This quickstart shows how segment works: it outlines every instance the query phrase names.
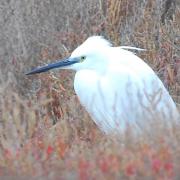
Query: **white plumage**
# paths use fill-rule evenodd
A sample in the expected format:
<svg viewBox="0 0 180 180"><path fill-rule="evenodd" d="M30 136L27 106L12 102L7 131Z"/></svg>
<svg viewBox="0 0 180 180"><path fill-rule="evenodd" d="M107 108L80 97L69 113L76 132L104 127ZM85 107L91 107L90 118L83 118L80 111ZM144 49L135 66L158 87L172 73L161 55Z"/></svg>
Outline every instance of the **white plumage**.
<svg viewBox="0 0 180 180"><path fill-rule="evenodd" d="M68 59L51 64L47 66L38 68L27 74L40 73L53 68L73 69L77 71L75 75L74 86L75 91L80 100L81 103L89 113L92 118L100 129L106 133L117 132L124 132L128 124L129 125L138 128L144 128L145 125L150 125L150 122L155 123L160 120L164 123L171 125L173 121L177 122L179 118L179 114L175 104L161 81L150 67L142 60L134 54L126 49L130 49L143 50L138 48L128 47L112 47L108 41L99 36L94 36L89 38L81 45L73 51L72 55Z"/></svg>

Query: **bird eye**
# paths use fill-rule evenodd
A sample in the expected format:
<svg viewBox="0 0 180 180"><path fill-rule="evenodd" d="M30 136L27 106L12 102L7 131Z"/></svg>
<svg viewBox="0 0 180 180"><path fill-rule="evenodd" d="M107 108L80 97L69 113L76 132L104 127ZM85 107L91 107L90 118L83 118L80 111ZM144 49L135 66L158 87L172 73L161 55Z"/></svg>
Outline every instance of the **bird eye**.
<svg viewBox="0 0 180 180"><path fill-rule="evenodd" d="M81 56L80 58L80 62L83 62L86 58L86 56Z"/></svg>

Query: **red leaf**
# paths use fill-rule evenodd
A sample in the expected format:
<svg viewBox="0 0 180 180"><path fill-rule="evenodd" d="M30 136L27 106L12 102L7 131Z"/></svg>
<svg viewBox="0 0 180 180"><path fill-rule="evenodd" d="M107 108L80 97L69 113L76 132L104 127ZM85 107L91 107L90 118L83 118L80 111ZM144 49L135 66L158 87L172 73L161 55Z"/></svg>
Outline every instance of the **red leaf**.
<svg viewBox="0 0 180 180"><path fill-rule="evenodd" d="M168 162L164 164L164 169L167 171L172 171L173 169L173 164L170 162Z"/></svg>
<svg viewBox="0 0 180 180"><path fill-rule="evenodd" d="M85 160L80 160L79 165L79 176L80 180L87 180L88 178L88 170L90 166L89 162Z"/></svg>
<svg viewBox="0 0 180 180"><path fill-rule="evenodd" d="M12 154L10 150L9 149L5 149L4 151L5 157L9 159L12 158Z"/></svg>
<svg viewBox="0 0 180 180"><path fill-rule="evenodd" d="M104 158L100 160L99 163L100 168L103 173L107 173L109 169L109 162L105 159Z"/></svg>
<svg viewBox="0 0 180 180"><path fill-rule="evenodd" d="M46 153L48 156L51 155L54 150L54 148L50 145L49 145L46 151Z"/></svg>
<svg viewBox="0 0 180 180"><path fill-rule="evenodd" d="M126 175L131 176L135 175L136 171L136 169L134 165L132 164L128 164L126 168Z"/></svg>
<svg viewBox="0 0 180 180"><path fill-rule="evenodd" d="M154 159L152 162L152 168L155 173L159 173L160 170L162 165L161 161L158 159Z"/></svg>

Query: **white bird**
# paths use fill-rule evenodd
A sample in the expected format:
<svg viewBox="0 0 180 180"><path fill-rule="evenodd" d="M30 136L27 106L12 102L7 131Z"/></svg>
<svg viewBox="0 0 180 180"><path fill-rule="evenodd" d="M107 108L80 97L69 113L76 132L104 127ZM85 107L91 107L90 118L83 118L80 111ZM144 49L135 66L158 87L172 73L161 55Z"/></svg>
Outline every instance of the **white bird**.
<svg viewBox="0 0 180 180"><path fill-rule="evenodd" d="M111 43L100 36L93 36L88 38L85 42L72 52L71 56L68 58L45 66L39 67L27 73L27 75L44 72L54 68L67 69L71 69L76 71L74 82L74 89L81 103L86 109L94 121L101 130L108 134L114 132L123 132L131 124L133 127L142 128L149 123L152 122L156 123L162 120L162 123L166 123L170 124L174 121L179 120L179 113L174 102L161 81L152 69L141 59L131 52L124 49L130 49L143 50L138 48L122 46L118 47L112 47Z"/></svg>

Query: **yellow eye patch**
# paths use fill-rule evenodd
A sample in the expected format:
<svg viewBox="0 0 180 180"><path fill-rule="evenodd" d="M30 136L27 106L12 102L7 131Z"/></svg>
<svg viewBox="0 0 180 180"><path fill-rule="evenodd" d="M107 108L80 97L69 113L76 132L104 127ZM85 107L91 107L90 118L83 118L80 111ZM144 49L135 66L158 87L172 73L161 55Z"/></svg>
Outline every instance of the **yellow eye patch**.
<svg viewBox="0 0 180 180"><path fill-rule="evenodd" d="M86 56L81 56L80 58L80 62L83 62L86 58Z"/></svg>

